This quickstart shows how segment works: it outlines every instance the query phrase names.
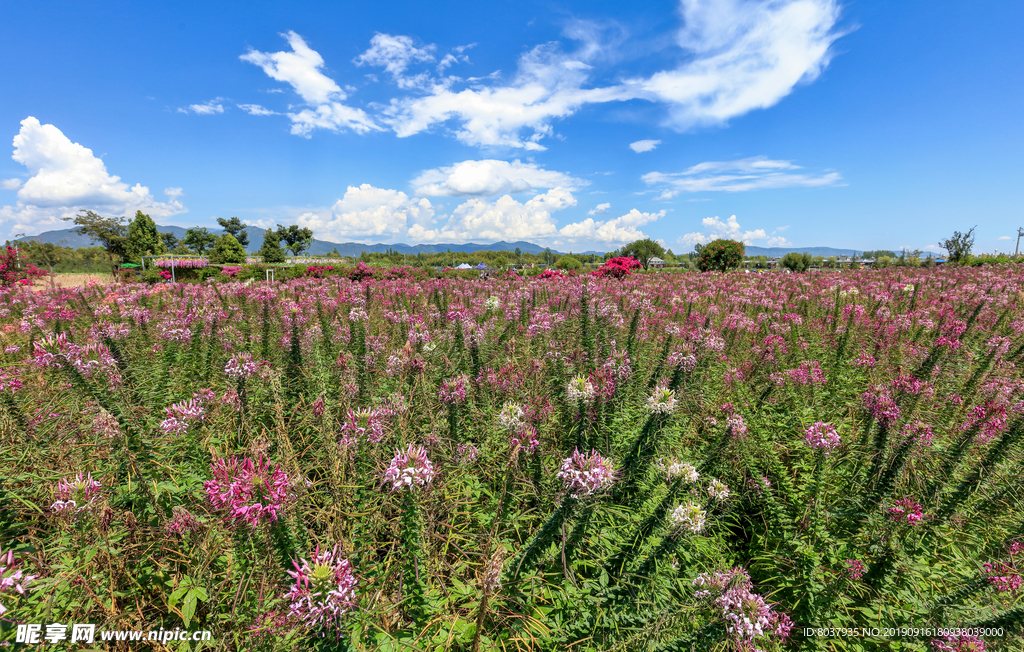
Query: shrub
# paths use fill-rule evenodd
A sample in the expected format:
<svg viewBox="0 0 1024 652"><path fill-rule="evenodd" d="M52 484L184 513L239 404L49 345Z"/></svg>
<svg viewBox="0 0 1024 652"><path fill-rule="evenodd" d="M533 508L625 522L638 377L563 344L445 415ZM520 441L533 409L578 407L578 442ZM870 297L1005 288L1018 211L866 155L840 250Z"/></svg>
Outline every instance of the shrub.
<svg viewBox="0 0 1024 652"><path fill-rule="evenodd" d="M599 277L622 278L632 273L630 271L641 268L641 263L637 260L631 257L617 257L608 260L598 269L591 273L595 276Z"/></svg>
<svg viewBox="0 0 1024 652"><path fill-rule="evenodd" d="M269 229L264 232L264 238L260 253L264 263L268 264L281 263L285 262L286 256L280 245L280 236L273 230Z"/></svg>
<svg viewBox="0 0 1024 652"><path fill-rule="evenodd" d="M710 271L724 272L730 269L738 268L742 262L745 250L743 243L726 239L717 239L706 245L700 251L696 263L699 270L703 272Z"/></svg>
<svg viewBox="0 0 1024 652"><path fill-rule="evenodd" d="M37 268L34 264L22 262L19 266L19 251L7 244L3 252L0 252L0 286L8 287L17 284L31 285L33 279L46 276L48 272Z"/></svg>
<svg viewBox="0 0 1024 652"><path fill-rule="evenodd" d="M574 256L570 255L564 255L556 262L555 267L556 269L566 271L579 271L583 266L582 262Z"/></svg>
<svg viewBox="0 0 1024 652"><path fill-rule="evenodd" d="M812 261L812 257L807 253L789 252L783 256L780 262L780 266L795 272L805 272L810 268Z"/></svg>
<svg viewBox="0 0 1024 652"><path fill-rule="evenodd" d="M214 264L240 264L246 262L246 252L240 243L229 233L223 233L217 240L210 256L210 262Z"/></svg>

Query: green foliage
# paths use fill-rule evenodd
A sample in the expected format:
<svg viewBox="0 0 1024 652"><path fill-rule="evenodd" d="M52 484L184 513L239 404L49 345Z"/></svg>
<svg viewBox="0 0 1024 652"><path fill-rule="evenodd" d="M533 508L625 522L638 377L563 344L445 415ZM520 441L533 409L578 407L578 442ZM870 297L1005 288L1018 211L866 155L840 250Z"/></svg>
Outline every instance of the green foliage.
<svg viewBox="0 0 1024 652"><path fill-rule="evenodd" d="M214 264L241 264L246 262L246 252L242 245L229 233L223 233L217 240L213 250L210 255L210 262Z"/></svg>
<svg viewBox="0 0 1024 652"><path fill-rule="evenodd" d="M263 243L260 252L264 263L272 264L284 262L286 258L285 253L280 246L280 238L276 232L268 228L264 233Z"/></svg>
<svg viewBox="0 0 1024 652"><path fill-rule="evenodd" d="M974 242L974 235L976 226L964 233L955 231L952 237L938 243L940 247L946 250L948 254L948 262L954 264L958 264L964 261L970 257Z"/></svg>
<svg viewBox="0 0 1024 652"><path fill-rule="evenodd" d="M579 271L583 266L582 262L579 259L572 255L564 255L559 258L555 265L556 269L567 271Z"/></svg>
<svg viewBox="0 0 1024 652"><path fill-rule="evenodd" d="M181 240L181 244L188 248L191 253L198 255L203 255L207 250L212 248L216 241L216 237L211 234L207 228L203 227L194 227L187 230L185 235Z"/></svg>
<svg viewBox="0 0 1024 652"><path fill-rule="evenodd" d="M617 252L617 256L623 256L635 258L639 261L644 269L648 268L649 260L654 257L659 257L665 260L666 252L664 247L649 238L637 240L621 247Z"/></svg>
<svg viewBox="0 0 1024 652"><path fill-rule="evenodd" d="M726 239L717 239L700 248L696 263L699 271L716 271L723 272L739 267L743 259L745 248L743 243Z"/></svg>
<svg viewBox="0 0 1024 652"><path fill-rule="evenodd" d="M780 265L785 268L795 272L805 272L811 267L812 261L810 254L806 253L789 252L783 256L780 261Z"/></svg>
<svg viewBox="0 0 1024 652"><path fill-rule="evenodd" d="M249 243L248 234L246 230L248 227L237 217L232 217L228 219L217 218L218 223L226 233L234 237L237 242L243 247L247 247Z"/></svg>
<svg viewBox="0 0 1024 652"><path fill-rule="evenodd" d="M61 218L66 221L72 221L77 227L73 229L76 234L89 237L94 241L99 243L105 250L112 263L119 264L125 261L127 255L128 235L126 223L123 217L107 218L101 216L88 209L73 217Z"/></svg>
<svg viewBox="0 0 1024 652"><path fill-rule="evenodd" d="M142 256L164 254L166 250L163 237L158 231L154 221L147 215L138 210L135 217L128 227L126 254L129 262L140 264Z"/></svg>
<svg viewBox="0 0 1024 652"><path fill-rule="evenodd" d="M277 235L280 242L284 244L284 248L288 250L295 256L299 256L311 246L313 238L313 234L311 230L307 228L302 228L296 225L291 225L286 227L277 224Z"/></svg>

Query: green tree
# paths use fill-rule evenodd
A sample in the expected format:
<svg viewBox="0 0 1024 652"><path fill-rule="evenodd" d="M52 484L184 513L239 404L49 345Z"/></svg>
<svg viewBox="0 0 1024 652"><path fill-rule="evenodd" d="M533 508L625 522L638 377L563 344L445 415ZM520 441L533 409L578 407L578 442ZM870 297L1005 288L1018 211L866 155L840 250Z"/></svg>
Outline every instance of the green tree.
<svg viewBox="0 0 1024 652"><path fill-rule="evenodd" d="M50 273L51 287L54 283L55 267L59 264L75 260L75 250L52 243L45 243L32 240L25 240L15 244L22 250L23 259L32 264L42 267L47 267Z"/></svg>
<svg viewBox="0 0 1024 652"><path fill-rule="evenodd" d="M185 235L180 242L187 247L191 251L199 255L203 255L207 249L213 248L217 238L211 234L206 227L195 227L187 230Z"/></svg>
<svg viewBox="0 0 1024 652"><path fill-rule="evenodd" d="M702 271L726 271L740 266L744 256L745 248L742 242L725 239L717 239L700 248L696 262L698 269Z"/></svg>
<svg viewBox="0 0 1024 652"><path fill-rule="evenodd" d="M298 256L310 248L313 238L313 234L311 230L307 228L301 228L296 225L291 225L287 227L278 225L277 234L279 242L283 242L285 246L294 256Z"/></svg>
<svg viewBox="0 0 1024 652"><path fill-rule="evenodd" d="M226 233L232 235L235 239L243 248L249 245L248 235L246 229L249 227L236 217L232 217L228 219L217 218L218 223Z"/></svg>
<svg viewBox="0 0 1024 652"><path fill-rule="evenodd" d="M136 264L141 264L141 256L163 254L166 250L163 239L154 222L147 214L137 211L134 220L129 224L128 229L126 251L129 261Z"/></svg>
<svg viewBox="0 0 1024 652"><path fill-rule="evenodd" d="M897 257L893 251L887 250L875 250L871 251L866 251L861 254L860 258L875 259L884 256L891 258Z"/></svg>
<svg viewBox="0 0 1024 652"><path fill-rule="evenodd" d="M246 251L239 241L229 233L223 233L217 240L210 257L210 262L216 264L238 264L245 263L246 259Z"/></svg>
<svg viewBox="0 0 1024 652"><path fill-rule="evenodd" d="M271 229L267 229L264 233L263 243L260 252L264 263L281 263L285 261L285 254L280 245L280 239L277 233Z"/></svg>
<svg viewBox="0 0 1024 652"><path fill-rule="evenodd" d="M659 244L649 238L635 241L623 246L619 251L620 256L632 257L638 260L645 269L648 268L650 258L657 257L665 258L665 249Z"/></svg>
<svg viewBox="0 0 1024 652"><path fill-rule="evenodd" d="M567 271L577 271L582 269L582 263L579 259L572 255L564 255L559 258L555 265L556 269Z"/></svg>
<svg viewBox="0 0 1024 652"><path fill-rule="evenodd" d="M166 251L170 252L176 248L179 244L179 241L172 231L160 234L162 240Z"/></svg>
<svg viewBox="0 0 1024 652"><path fill-rule="evenodd" d="M783 256L780 262L781 266L794 272L805 272L810 268L813 260L810 254L806 253L790 252Z"/></svg>
<svg viewBox="0 0 1024 652"><path fill-rule="evenodd" d="M61 218L66 221L72 221L77 226L72 230L79 235L87 236L104 248L113 265L118 265L125 260L128 240L127 226L124 217L109 218L103 217L90 210L81 212L74 217Z"/></svg>
<svg viewBox="0 0 1024 652"><path fill-rule="evenodd" d="M938 243L940 247L946 250L948 254L948 263L957 264L964 262L969 259L974 242L974 236L975 226L965 233L955 231L952 237L944 241Z"/></svg>

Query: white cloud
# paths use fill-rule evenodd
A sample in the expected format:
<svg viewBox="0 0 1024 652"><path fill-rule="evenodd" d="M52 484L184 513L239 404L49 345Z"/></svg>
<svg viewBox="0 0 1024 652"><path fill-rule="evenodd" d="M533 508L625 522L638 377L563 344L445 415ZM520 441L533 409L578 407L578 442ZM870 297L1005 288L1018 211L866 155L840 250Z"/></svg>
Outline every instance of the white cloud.
<svg viewBox="0 0 1024 652"><path fill-rule="evenodd" d="M610 203L600 203L593 209L587 212L590 215L605 215L609 214L608 208L612 207Z"/></svg>
<svg viewBox="0 0 1024 652"><path fill-rule="evenodd" d="M684 62L676 69L659 72L648 78L633 78L612 86L587 88L590 70L606 49L593 34L577 30L566 35L584 42L576 53L565 53L551 44L536 47L521 56L516 74L506 85L480 86L453 92L448 84L434 84L426 97L393 99L386 119L399 136L409 136L453 119L462 124L455 136L470 145L501 145L535 150L544 149L539 140L553 133L552 121L571 115L586 104L639 99L667 105L670 126L683 130L697 125L720 124L752 110L771 107L791 92L796 85L813 81L830 61L832 43L841 35L833 29L840 13L836 0L680 0L684 24L676 39Z"/></svg>
<svg viewBox="0 0 1024 652"><path fill-rule="evenodd" d="M292 31L282 35L292 48L292 52L263 53L253 49L239 58L244 61L260 66L267 75L276 80L290 84L310 108L287 114L293 124L291 130L293 134L307 136L317 127L335 131L349 128L359 134L381 129L363 110L347 106L341 102L348 96L335 82L320 71L324 64L321 55L310 48L300 36Z"/></svg>
<svg viewBox="0 0 1024 652"><path fill-rule="evenodd" d="M175 199L183 195L185 193L181 187L169 187L164 189L163 193L167 196Z"/></svg>
<svg viewBox="0 0 1024 652"><path fill-rule="evenodd" d="M560 172L546 170L533 163L523 163L517 159L511 162L489 159L485 160L467 160L454 165L425 171L412 181L415 194L421 196L459 196L482 197L500 194L524 192L537 188L548 188L561 187L571 191L589 183Z"/></svg>
<svg viewBox="0 0 1024 652"><path fill-rule="evenodd" d="M178 108L178 112L183 113L187 113L191 112L200 115L207 115L220 114L224 113L224 108L221 102L223 98L216 98L202 104L193 104L187 108Z"/></svg>
<svg viewBox="0 0 1024 652"><path fill-rule="evenodd" d="M764 240L768 246L788 246L792 244L781 236L776 235L778 229L770 235L763 229L748 230L744 231L734 215L723 221L717 216L702 219L703 231L688 233L678 239L681 244L691 247L696 244L705 244L719 238L741 241L750 246L759 240Z"/></svg>
<svg viewBox="0 0 1024 652"><path fill-rule="evenodd" d="M394 190L377 188L367 183L358 187L349 186L343 198L337 201L328 211L303 213L297 218L298 225L312 229L322 239L347 239L365 237L378 237L388 239L404 234L410 225L432 224L434 210L428 199L411 199L403 192Z"/></svg>
<svg viewBox="0 0 1024 652"><path fill-rule="evenodd" d="M649 172L640 178L648 185L665 187L659 199L669 199L676 196L681 192L695 192L718 191L734 192L791 187L817 187L841 184L842 176L835 172L817 174L798 172L801 168L789 161L773 160L760 156L730 161L717 161L700 163L678 173Z"/></svg>
<svg viewBox="0 0 1024 652"><path fill-rule="evenodd" d="M0 180L0 189L7 190L16 190L21 187L22 181L16 178L6 179Z"/></svg>
<svg viewBox="0 0 1024 652"><path fill-rule="evenodd" d="M445 241L464 242L472 240L487 242L529 239L541 239L556 235L558 230L552 213L577 205L576 200L568 190L561 188L554 188L523 203L518 202L509 195L505 195L492 202L476 198L470 199L457 207L442 228L430 229L418 224L411 227L408 233L410 239L423 242L436 242Z"/></svg>
<svg viewBox="0 0 1024 652"><path fill-rule="evenodd" d="M654 150L657 146L661 144L662 140L642 140L631 143L629 146L635 153L641 153Z"/></svg>
<svg viewBox="0 0 1024 652"><path fill-rule="evenodd" d="M1000 240L1010 240L1014 239L1010 236L1002 236L996 239Z"/></svg>
<svg viewBox="0 0 1024 652"><path fill-rule="evenodd" d="M371 47L353 61L359 66L366 65L382 67L390 74L400 88L413 88L421 86L429 77L426 73L407 78L404 74L410 64L417 62L427 62L435 60L432 53L437 47L433 45L428 45L422 48L416 48L411 37L401 35L395 36L378 32L371 40ZM451 55L446 55L439 69L458 61Z"/></svg>
<svg viewBox="0 0 1024 652"><path fill-rule="evenodd" d="M442 74L446 68L459 63L469 63L469 57L462 53L466 50L475 47L475 43L466 45L453 48L453 52L445 55L438 64L436 68L438 74Z"/></svg>
<svg viewBox="0 0 1024 652"><path fill-rule="evenodd" d="M26 167L31 176L21 187L17 195L17 205L0 207L0 222L13 226L15 230L43 231L44 227L59 226L61 217L75 214L81 210L90 209L103 214L130 215L139 209L153 217L164 217L187 211L178 199L179 194L168 193L168 202L157 202L148 188L139 184L130 187L118 177L108 173L103 162L89 149L71 141L54 125L43 125L33 116L22 121L20 131L13 141L14 148L13 159Z"/></svg>
<svg viewBox="0 0 1024 652"><path fill-rule="evenodd" d="M644 213L633 208L629 213L617 218L597 223L593 218L588 218L584 221L567 225L559 230L559 235L576 241L593 242L599 242L605 244L622 244L649 237L637 228L665 216L666 210L655 213Z"/></svg>
<svg viewBox="0 0 1024 652"><path fill-rule="evenodd" d="M279 113L264 107L258 104L239 104L238 107L251 115L257 116L280 115Z"/></svg>

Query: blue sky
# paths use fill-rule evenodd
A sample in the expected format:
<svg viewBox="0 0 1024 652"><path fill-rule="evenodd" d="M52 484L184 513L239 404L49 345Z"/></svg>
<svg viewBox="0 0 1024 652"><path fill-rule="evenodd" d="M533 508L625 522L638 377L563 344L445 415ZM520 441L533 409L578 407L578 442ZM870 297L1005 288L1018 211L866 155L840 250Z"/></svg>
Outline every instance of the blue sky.
<svg viewBox="0 0 1024 652"><path fill-rule="evenodd" d="M0 26L0 143L9 142L11 156L0 157L0 237L67 227L59 218L87 208L107 215L149 212L158 223L213 226L215 217L237 216L255 225L302 223L324 240L405 243L528 240L563 250L609 250L636 237L651 236L680 253L717 236L736 237L754 245L935 249L936 241L977 224L977 249L1013 251L1024 202L1024 89L1023 2L769 0L684 0L633 4L605 2L288 3L10 3Z"/></svg>

